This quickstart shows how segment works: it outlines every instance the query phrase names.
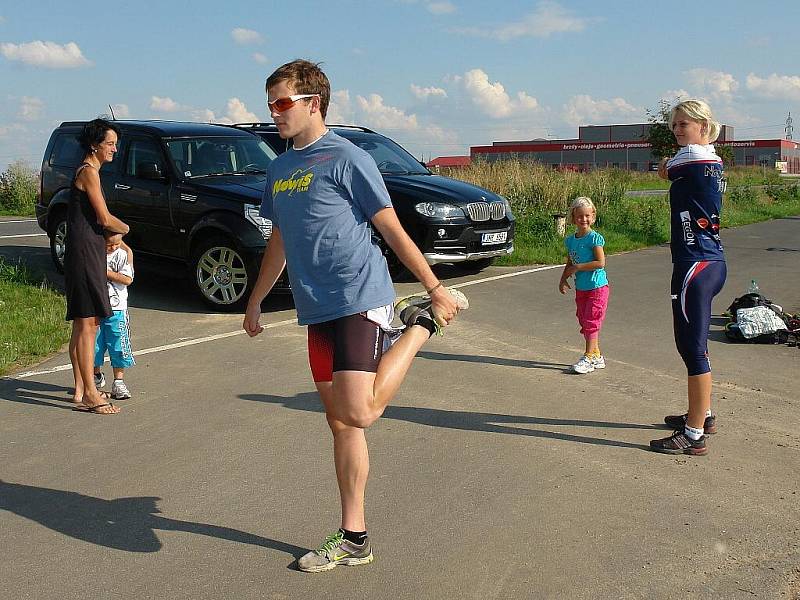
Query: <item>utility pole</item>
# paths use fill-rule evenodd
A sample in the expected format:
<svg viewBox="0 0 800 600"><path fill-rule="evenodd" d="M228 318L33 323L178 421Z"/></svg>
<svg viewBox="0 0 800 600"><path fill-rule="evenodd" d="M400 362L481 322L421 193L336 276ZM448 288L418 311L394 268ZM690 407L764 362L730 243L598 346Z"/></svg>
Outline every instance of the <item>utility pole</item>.
<svg viewBox="0 0 800 600"><path fill-rule="evenodd" d="M791 112L789 112L785 123L785 140L792 140L793 129L792 122Z"/></svg>

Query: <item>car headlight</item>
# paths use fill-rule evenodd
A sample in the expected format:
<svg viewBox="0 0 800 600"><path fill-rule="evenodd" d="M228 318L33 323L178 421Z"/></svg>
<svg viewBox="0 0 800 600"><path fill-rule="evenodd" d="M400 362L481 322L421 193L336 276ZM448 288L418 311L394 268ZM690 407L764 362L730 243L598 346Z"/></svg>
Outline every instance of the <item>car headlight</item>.
<svg viewBox="0 0 800 600"><path fill-rule="evenodd" d="M267 241L270 237L272 232L272 221L261 216L260 213L260 206L249 204L244 204L244 215L247 221L248 221L258 228L263 238Z"/></svg>
<svg viewBox="0 0 800 600"><path fill-rule="evenodd" d="M511 204L509 200L503 196L500 196L505 204L506 215L509 219L513 216Z"/></svg>
<svg viewBox="0 0 800 600"><path fill-rule="evenodd" d="M459 217L464 217L465 215L461 208L449 204L434 202L423 202L415 205L415 210L419 213L427 217L445 219Z"/></svg>

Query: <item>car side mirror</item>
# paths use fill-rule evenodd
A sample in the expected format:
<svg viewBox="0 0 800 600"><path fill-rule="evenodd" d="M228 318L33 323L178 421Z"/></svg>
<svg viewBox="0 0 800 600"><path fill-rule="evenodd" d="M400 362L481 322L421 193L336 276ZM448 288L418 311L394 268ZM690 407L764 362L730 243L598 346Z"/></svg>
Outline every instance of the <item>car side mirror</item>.
<svg viewBox="0 0 800 600"><path fill-rule="evenodd" d="M165 178L159 165L153 162L142 162L137 164L137 176L142 179L151 180L161 180Z"/></svg>

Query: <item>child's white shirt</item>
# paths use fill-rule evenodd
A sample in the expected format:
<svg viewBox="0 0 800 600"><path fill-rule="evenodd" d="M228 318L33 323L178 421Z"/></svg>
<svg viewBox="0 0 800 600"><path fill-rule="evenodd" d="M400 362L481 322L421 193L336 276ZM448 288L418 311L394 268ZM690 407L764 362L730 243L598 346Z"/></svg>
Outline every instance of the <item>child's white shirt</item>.
<svg viewBox="0 0 800 600"><path fill-rule="evenodd" d="M125 275L133 279L134 275L133 268L128 262L127 257L127 253L121 247L107 255L107 269L111 271ZM126 285L108 280L107 284L112 311L118 311L127 310L128 290Z"/></svg>

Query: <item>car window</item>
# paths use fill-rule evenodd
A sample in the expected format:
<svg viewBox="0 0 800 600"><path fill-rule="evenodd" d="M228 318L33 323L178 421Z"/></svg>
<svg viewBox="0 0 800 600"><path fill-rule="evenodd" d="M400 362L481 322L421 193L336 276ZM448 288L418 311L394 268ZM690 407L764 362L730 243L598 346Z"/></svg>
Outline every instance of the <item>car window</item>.
<svg viewBox="0 0 800 600"><path fill-rule="evenodd" d="M65 133L57 135L49 161L50 165L57 166L66 166L71 167L76 166L80 163L84 156L84 152L78 142L78 133L70 134Z"/></svg>
<svg viewBox="0 0 800 600"><path fill-rule="evenodd" d="M164 173L164 162L162 152L159 146L153 139L131 139L128 143L128 148L126 158L125 175L137 176L140 166L144 163L155 163L158 167L160 172Z"/></svg>
<svg viewBox="0 0 800 600"><path fill-rule="evenodd" d="M348 139L353 143L368 152L376 162L381 173L386 174L430 174L430 172L402 147L390 139L378 134L349 130L335 130L340 135Z"/></svg>
<svg viewBox="0 0 800 600"><path fill-rule="evenodd" d="M177 170L185 177L201 177L219 175L239 175L265 173L267 166L277 154L262 140L254 135L246 137L209 137L187 138L168 140L167 145L171 158Z"/></svg>

